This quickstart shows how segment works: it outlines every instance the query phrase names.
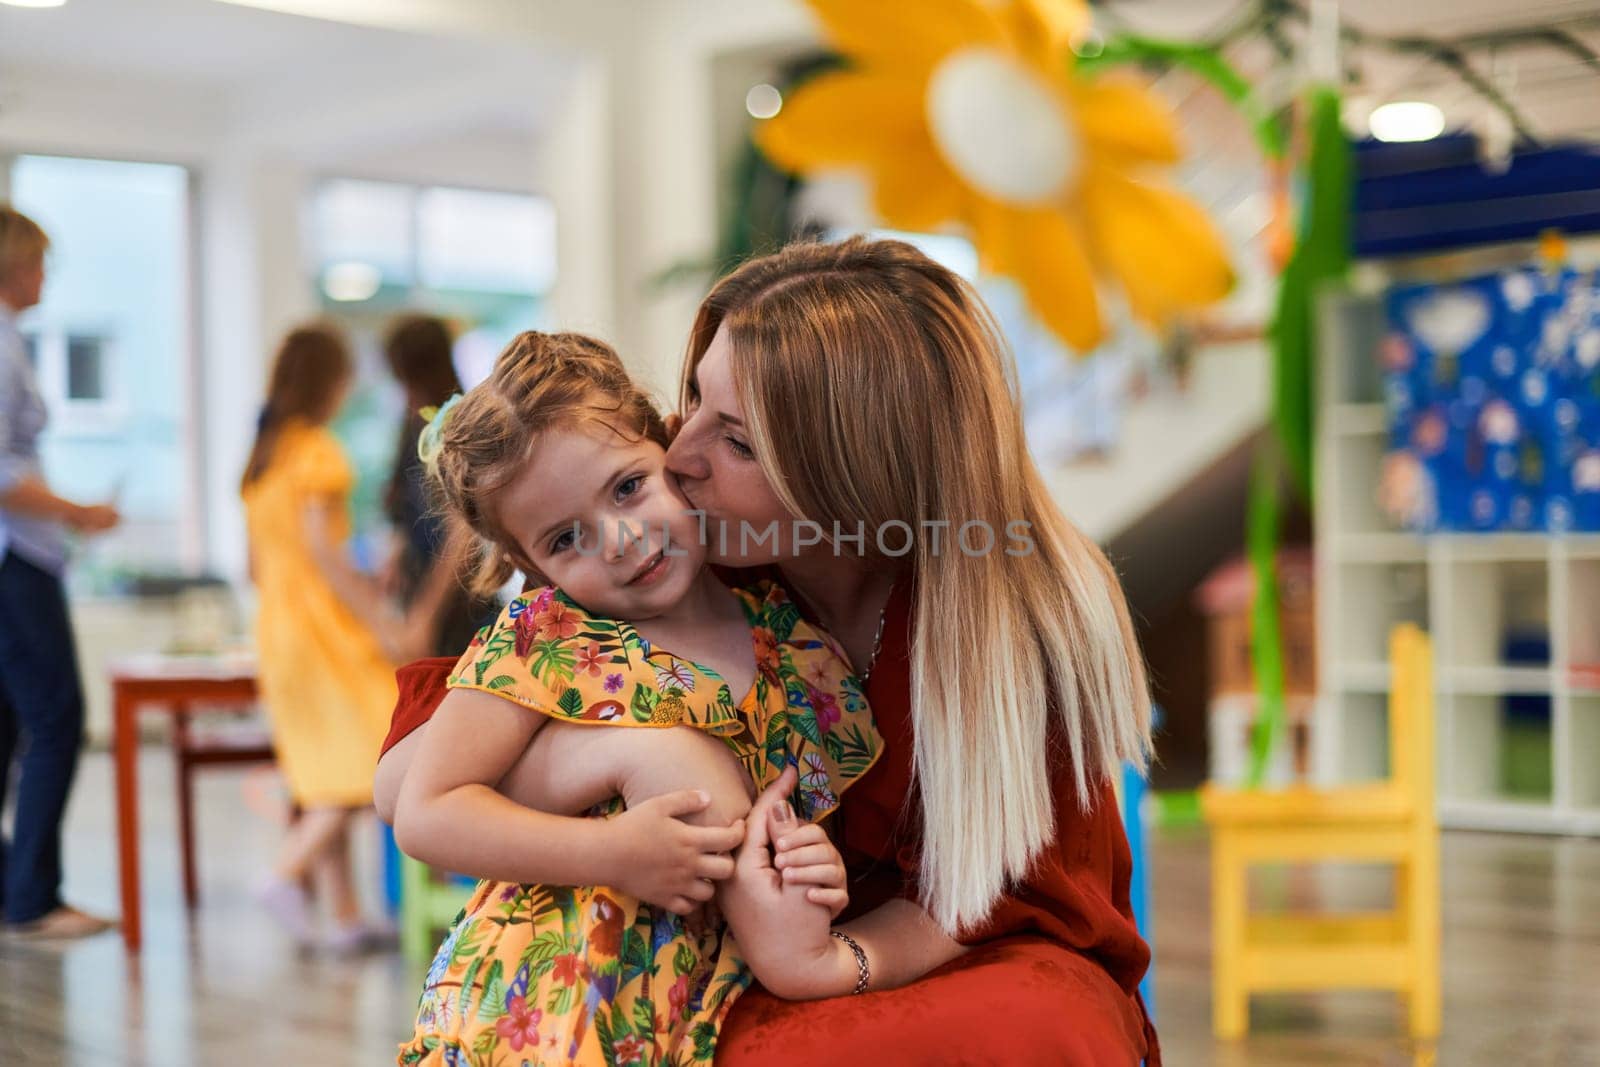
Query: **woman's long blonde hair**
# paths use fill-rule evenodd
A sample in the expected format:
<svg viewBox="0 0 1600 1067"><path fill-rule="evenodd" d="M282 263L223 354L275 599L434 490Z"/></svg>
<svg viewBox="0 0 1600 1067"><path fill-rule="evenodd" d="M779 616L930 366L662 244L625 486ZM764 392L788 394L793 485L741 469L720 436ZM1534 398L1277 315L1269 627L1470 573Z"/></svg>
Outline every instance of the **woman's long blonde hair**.
<svg viewBox="0 0 1600 1067"><path fill-rule="evenodd" d="M963 280L904 242L857 238L834 244L797 244L744 265L717 285L700 309L690 341L684 387L719 328L725 331L753 448L782 502L795 514L852 533L865 524L867 553L877 554L873 531L897 520L919 532L909 556L916 587L911 655L914 772L923 807L920 898L940 925L952 933L983 921L1007 887L1021 881L1054 833L1053 767L1069 760L1079 805L1087 810L1125 760L1143 766L1150 749L1148 688L1124 596L1106 556L1061 514L1028 454L1010 353L982 299ZM954 540L963 523L986 522L996 537L993 551L968 555ZM1017 520L1027 523L1034 549L1025 555L1004 532ZM940 545L926 522L949 521ZM885 536L892 549L905 539L899 532Z"/></svg>

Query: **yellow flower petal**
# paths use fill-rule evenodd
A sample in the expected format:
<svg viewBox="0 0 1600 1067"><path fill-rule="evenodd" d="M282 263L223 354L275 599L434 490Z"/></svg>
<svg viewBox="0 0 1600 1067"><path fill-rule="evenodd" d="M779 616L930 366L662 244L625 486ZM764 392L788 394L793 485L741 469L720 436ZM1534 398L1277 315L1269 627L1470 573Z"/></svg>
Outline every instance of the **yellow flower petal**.
<svg viewBox="0 0 1600 1067"><path fill-rule="evenodd" d="M1222 238L1204 211L1192 200L1168 188L1131 179L1097 167L1085 176L1081 189L1082 213L1088 224L1096 258L1121 282L1135 315L1153 324L1163 324L1178 310L1202 306L1220 299L1231 289L1234 279Z"/></svg>
<svg viewBox="0 0 1600 1067"><path fill-rule="evenodd" d="M1047 327L1078 354L1086 354L1099 344L1105 335L1090 261L1079 224L1058 210L1013 208L984 200L978 205L976 232L980 255L987 269L1014 278L1022 288L1031 309Z"/></svg>
<svg viewBox="0 0 1600 1067"><path fill-rule="evenodd" d="M919 144L907 143L901 150L881 155L871 166L874 179L874 204L880 217L889 227L916 232L931 232L966 215L970 195L967 188L947 166L929 139L925 135Z"/></svg>
<svg viewBox="0 0 1600 1067"><path fill-rule="evenodd" d="M1094 149L1139 162L1174 163L1181 157L1178 134L1171 112L1159 98L1132 78L1121 76L1106 76L1090 81L1072 80L1069 103L1082 135Z"/></svg>
<svg viewBox="0 0 1600 1067"><path fill-rule="evenodd" d="M904 147L929 140L923 115L920 83L912 79L877 73L841 71L818 75L790 94L779 114L759 125L753 133L758 146L774 164L793 173L804 173L821 167L875 162Z"/></svg>
<svg viewBox="0 0 1600 1067"><path fill-rule="evenodd" d="M1017 48L1047 76L1058 77L1062 70L1071 41L1086 33L1091 27L1092 17L1087 4L1080 0L1013 0L1007 12Z"/></svg>
<svg viewBox="0 0 1600 1067"><path fill-rule="evenodd" d="M914 3L879 0L809 0L809 5L822 24L829 41L838 50L876 69L926 69L955 49L971 45L1000 43L1004 37L999 21L981 0L918 0Z"/></svg>

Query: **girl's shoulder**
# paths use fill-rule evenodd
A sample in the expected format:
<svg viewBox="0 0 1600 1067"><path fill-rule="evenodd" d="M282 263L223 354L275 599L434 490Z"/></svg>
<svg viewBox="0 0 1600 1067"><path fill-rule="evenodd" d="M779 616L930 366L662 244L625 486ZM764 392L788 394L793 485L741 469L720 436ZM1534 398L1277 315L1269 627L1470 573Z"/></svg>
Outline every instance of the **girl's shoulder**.
<svg viewBox="0 0 1600 1067"><path fill-rule="evenodd" d="M821 633L804 621L798 607L781 584L775 580L764 577L730 587L744 608L747 621L751 627L768 629L778 642L789 641L798 631L802 639L810 639L814 633Z"/></svg>
<svg viewBox="0 0 1600 1067"><path fill-rule="evenodd" d="M769 634L772 643L806 659L830 657L844 666L844 674L853 677L848 658L841 645L827 632L804 617L797 604L777 580L766 576L731 588L744 605L747 619L752 628Z"/></svg>
<svg viewBox="0 0 1600 1067"><path fill-rule="evenodd" d="M757 692L774 694L774 700L758 698L760 721L754 724L766 763L755 775L758 785L766 785L788 765L797 767L800 781L790 801L805 820L818 821L838 806L839 796L872 768L884 748L861 683L842 648L827 633L804 618L781 584L767 577L736 588L753 628L758 670Z"/></svg>
<svg viewBox="0 0 1600 1067"><path fill-rule="evenodd" d="M641 727L693 726L724 735L741 730L735 699L722 679L699 665L651 646L630 623L594 616L554 586L524 592L507 605L493 624L480 630L450 673L448 687L481 690L563 721Z"/></svg>

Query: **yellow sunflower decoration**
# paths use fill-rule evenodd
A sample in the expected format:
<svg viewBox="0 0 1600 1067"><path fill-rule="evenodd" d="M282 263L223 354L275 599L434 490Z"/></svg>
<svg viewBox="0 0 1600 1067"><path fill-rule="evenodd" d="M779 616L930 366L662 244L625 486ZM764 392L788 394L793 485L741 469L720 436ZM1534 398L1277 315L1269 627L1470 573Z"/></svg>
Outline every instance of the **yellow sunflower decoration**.
<svg viewBox="0 0 1600 1067"><path fill-rule="evenodd" d="M1087 353L1104 337L1104 325L1096 290L1097 277L1118 284L1135 316L1159 326L1180 310L1208 304L1228 292L1233 278L1220 237L1200 206L1153 178L1151 171L1177 161L1179 150L1172 118L1162 104L1134 80L1111 76L1090 79L1075 73L1070 43L1089 30L1089 9L1077 0L923 0L891 3L874 0L807 0L849 67L807 80L756 133L758 145L775 164L795 174L842 166L864 167L872 179L876 209L888 226L927 233L954 224L967 227L986 270L1016 279L1039 318L1074 350Z"/></svg>

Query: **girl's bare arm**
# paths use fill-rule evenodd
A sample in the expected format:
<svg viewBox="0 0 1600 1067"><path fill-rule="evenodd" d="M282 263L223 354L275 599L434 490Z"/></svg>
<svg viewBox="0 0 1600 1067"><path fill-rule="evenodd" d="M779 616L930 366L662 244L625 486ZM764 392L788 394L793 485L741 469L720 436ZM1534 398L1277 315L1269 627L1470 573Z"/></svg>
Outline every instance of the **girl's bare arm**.
<svg viewBox="0 0 1600 1067"><path fill-rule="evenodd" d="M544 717L497 697L469 690L452 690L429 723L404 774L395 813L396 839L403 851L436 866L494 880L575 885L610 884L675 911L686 912L712 896L711 882L731 874L732 862L726 855L742 838L742 824L729 822L713 804L711 792L698 786L651 795L629 789L622 778L641 758L673 759L663 747L645 748L641 734L675 734L683 731L590 727L545 722ZM623 793L639 798L623 815L605 821L536 811L498 792L497 786L532 742L530 758L547 760L549 772L541 786L544 801L574 804ZM538 744L537 740L570 742L566 748ZM715 823L693 827L688 820L697 818Z"/></svg>

